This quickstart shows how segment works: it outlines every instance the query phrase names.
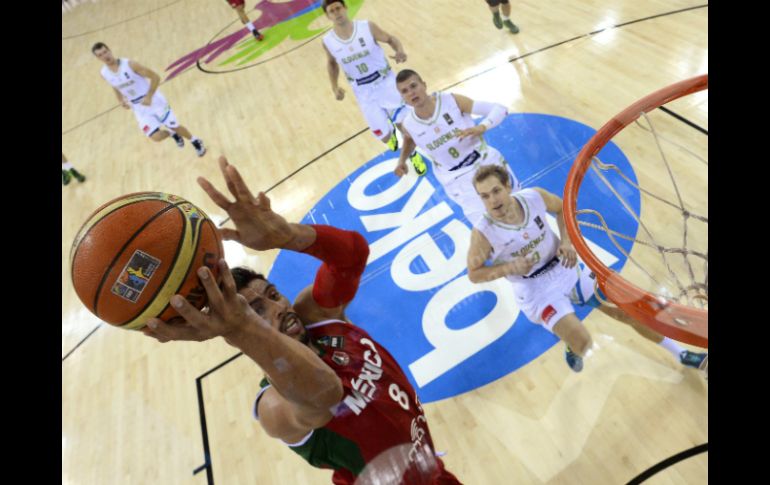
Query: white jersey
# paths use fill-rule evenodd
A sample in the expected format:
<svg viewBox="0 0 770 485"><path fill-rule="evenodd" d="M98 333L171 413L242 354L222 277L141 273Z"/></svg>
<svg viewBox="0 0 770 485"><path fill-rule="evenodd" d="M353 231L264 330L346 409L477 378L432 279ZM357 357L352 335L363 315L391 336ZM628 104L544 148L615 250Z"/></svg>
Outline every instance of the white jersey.
<svg viewBox="0 0 770 485"><path fill-rule="evenodd" d="M420 119L416 114L413 107L409 107L403 121L403 126L417 145L433 162L437 179L444 186L474 171L481 165L503 164L502 155L495 149L487 144L483 137L466 137L460 142L457 137L462 130L476 126L470 115L461 111L452 93L439 92L434 94L436 103L435 111L429 120Z"/></svg>
<svg viewBox="0 0 770 485"><path fill-rule="evenodd" d="M512 225L494 220L486 213L476 227L485 237L492 247L491 257L494 264L498 264L512 261L516 257L532 254L536 262L527 277L519 275L509 275L505 276L514 284L514 290L541 270L546 271L551 268L546 266L555 264L555 258L560 244L560 240L547 223L545 202L539 193L533 189L524 189L512 195L522 206L524 213L524 219L520 225Z"/></svg>
<svg viewBox="0 0 770 485"><path fill-rule="evenodd" d="M391 69L384 51L377 43L372 35L368 20L357 20L353 22L353 33L349 39L340 39L332 28L323 38L324 45L342 68L351 84L355 86L362 86L376 81L386 75Z"/></svg>
<svg viewBox="0 0 770 485"><path fill-rule="evenodd" d="M140 102L150 89L150 82L145 78L137 74L130 66L128 59L118 59L118 71L114 72L106 65L102 66L101 73L102 77L121 93L129 102L136 103Z"/></svg>

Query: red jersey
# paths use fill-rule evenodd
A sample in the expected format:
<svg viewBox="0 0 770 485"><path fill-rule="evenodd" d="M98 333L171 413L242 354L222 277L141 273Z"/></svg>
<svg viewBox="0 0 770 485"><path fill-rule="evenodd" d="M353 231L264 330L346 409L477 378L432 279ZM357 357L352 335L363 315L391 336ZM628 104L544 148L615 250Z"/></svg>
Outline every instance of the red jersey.
<svg viewBox="0 0 770 485"><path fill-rule="evenodd" d="M412 386L396 361L389 352L373 340L363 329L345 322L330 320L306 326L310 339L321 351L321 359L338 374L344 389L344 397L334 410L334 417L322 428L314 430L298 443L287 444L313 466L334 469L333 483L340 485L352 485L358 476L388 477L388 483L421 484L460 484L458 480L444 468L443 462L434 456L434 448L423 410ZM270 383L263 379L263 387L257 396L254 409L256 414L259 399Z"/></svg>

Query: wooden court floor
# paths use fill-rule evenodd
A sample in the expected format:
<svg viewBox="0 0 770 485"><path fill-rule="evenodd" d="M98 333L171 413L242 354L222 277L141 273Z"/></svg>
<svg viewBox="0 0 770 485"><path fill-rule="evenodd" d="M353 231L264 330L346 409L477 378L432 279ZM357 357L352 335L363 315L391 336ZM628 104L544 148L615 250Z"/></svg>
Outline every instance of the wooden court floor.
<svg viewBox="0 0 770 485"><path fill-rule="evenodd" d="M200 377L238 353L223 341L164 344L102 324L81 305L70 283L68 256L73 237L89 213L105 201L130 192L157 190L187 197L215 218L225 217L195 183L197 175L220 181L215 157L226 154L254 188L269 189L276 210L295 222L332 188L362 164L383 152L383 146L368 133L348 85L343 103L331 94L319 37L287 38L243 66L219 65L224 56L198 70L194 64L169 80L168 65L241 27L225 0L97 0L80 4L62 14L62 151L89 180L62 187L62 484L207 484L330 484L330 472L312 469L286 448L265 435L248 412L262 372L243 356L205 377ZM683 369L665 350L642 339L636 333L593 312L585 321L597 344L582 373L574 375L564 364L561 344L508 376L470 392L425 406L434 441L449 469L467 484L621 484L676 453L708 442L708 384L698 372ZM569 118L597 129L633 101L659 88L708 71L708 4L689 0L569 0L512 2L512 17L522 32L514 36L495 29L483 0L363 0L354 18L372 20L401 40L409 59L403 66L419 71L431 89L443 89L506 105L511 113L544 113ZM112 90L99 75L101 64L89 51L100 40L118 56L133 59L161 74L161 88L180 122L205 141L209 153L198 159L190 146L180 150L170 141L154 143L143 137L131 113L118 106ZM707 484L708 453L702 453L654 475L649 484ZM676 102L676 112L703 127L708 128L708 103L706 94ZM237 252L227 248L230 264L249 263L267 274L278 252ZM211 468L194 473L205 462L200 412L204 405ZM628 153L645 150L631 133L617 141ZM698 136L667 119L660 123L696 143ZM707 167L684 177L691 184L708 184ZM647 204L641 214L652 224L666 224ZM641 167L639 180L654 185L657 173ZM707 197L695 187L692 201L707 211ZM307 26L308 32L330 25L322 16ZM257 18L253 0L247 3L250 18ZM707 250L706 232L694 235ZM705 141L698 150L707 157Z"/></svg>

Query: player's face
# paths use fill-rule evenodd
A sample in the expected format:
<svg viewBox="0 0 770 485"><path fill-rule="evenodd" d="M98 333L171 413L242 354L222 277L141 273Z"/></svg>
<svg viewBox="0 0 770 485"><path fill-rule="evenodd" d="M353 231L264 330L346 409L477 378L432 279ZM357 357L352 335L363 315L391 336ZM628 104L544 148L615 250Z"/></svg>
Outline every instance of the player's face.
<svg viewBox="0 0 770 485"><path fill-rule="evenodd" d="M106 47L101 48L94 51L94 55L106 64L110 64L114 62L115 59L111 51Z"/></svg>
<svg viewBox="0 0 770 485"><path fill-rule="evenodd" d="M475 185L476 191L481 198L488 213L495 219L502 219L508 215L512 205L512 201L510 195L511 187L503 184L494 176L490 176Z"/></svg>
<svg viewBox="0 0 770 485"><path fill-rule="evenodd" d="M402 82L397 84L397 88L405 103L413 107L423 104L427 98L427 85L418 77L413 75Z"/></svg>
<svg viewBox="0 0 770 485"><path fill-rule="evenodd" d="M345 6L342 3L336 2L328 6L326 10L326 16L333 22L339 24L345 23L348 19L347 10Z"/></svg>
<svg viewBox="0 0 770 485"><path fill-rule="evenodd" d="M254 311L268 322L273 328L294 339L306 343L306 331L299 317L294 311L289 301L277 291L276 287L267 281L259 279L254 279L245 287L238 292L245 297Z"/></svg>

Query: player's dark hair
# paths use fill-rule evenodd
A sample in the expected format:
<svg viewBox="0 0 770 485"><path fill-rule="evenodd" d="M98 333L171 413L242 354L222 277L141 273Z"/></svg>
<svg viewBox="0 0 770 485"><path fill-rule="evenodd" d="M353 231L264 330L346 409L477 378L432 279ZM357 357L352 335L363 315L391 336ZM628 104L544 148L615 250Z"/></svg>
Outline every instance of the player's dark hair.
<svg viewBox="0 0 770 485"><path fill-rule="evenodd" d="M324 13L325 12L326 12L328 6L329 6L334 3L340 3L344 6L343 7L347 8L345 3L344 0L324 0L322 5Z"/></svg>
<svg viewBox="0 0 770 485"><path fill-rule="evenodd" d="M396 82L399 83L403 82L409 79L410 77L415 76L422 82L422 78L416 71L409 69L404 69L399 71L396 77Z"/></svg>
<svg viewBox="0 0 770 485"><path fill-rule="evenodd" d="M256 279L267 281L263 274L257 273L249 268L241 266L242 267L235 267L230 270L236 284L236 289L239 290L246 287L250 282Z"/></svg>
<svg viewBox="0 0 770 485"><path fill-rule="evenodd" d="M109 51L109 47L105 44L102 42L96 42L92 47L92 53L96 54L95 53L95 51L100 49L103 48L107 48Z"/></svg>

